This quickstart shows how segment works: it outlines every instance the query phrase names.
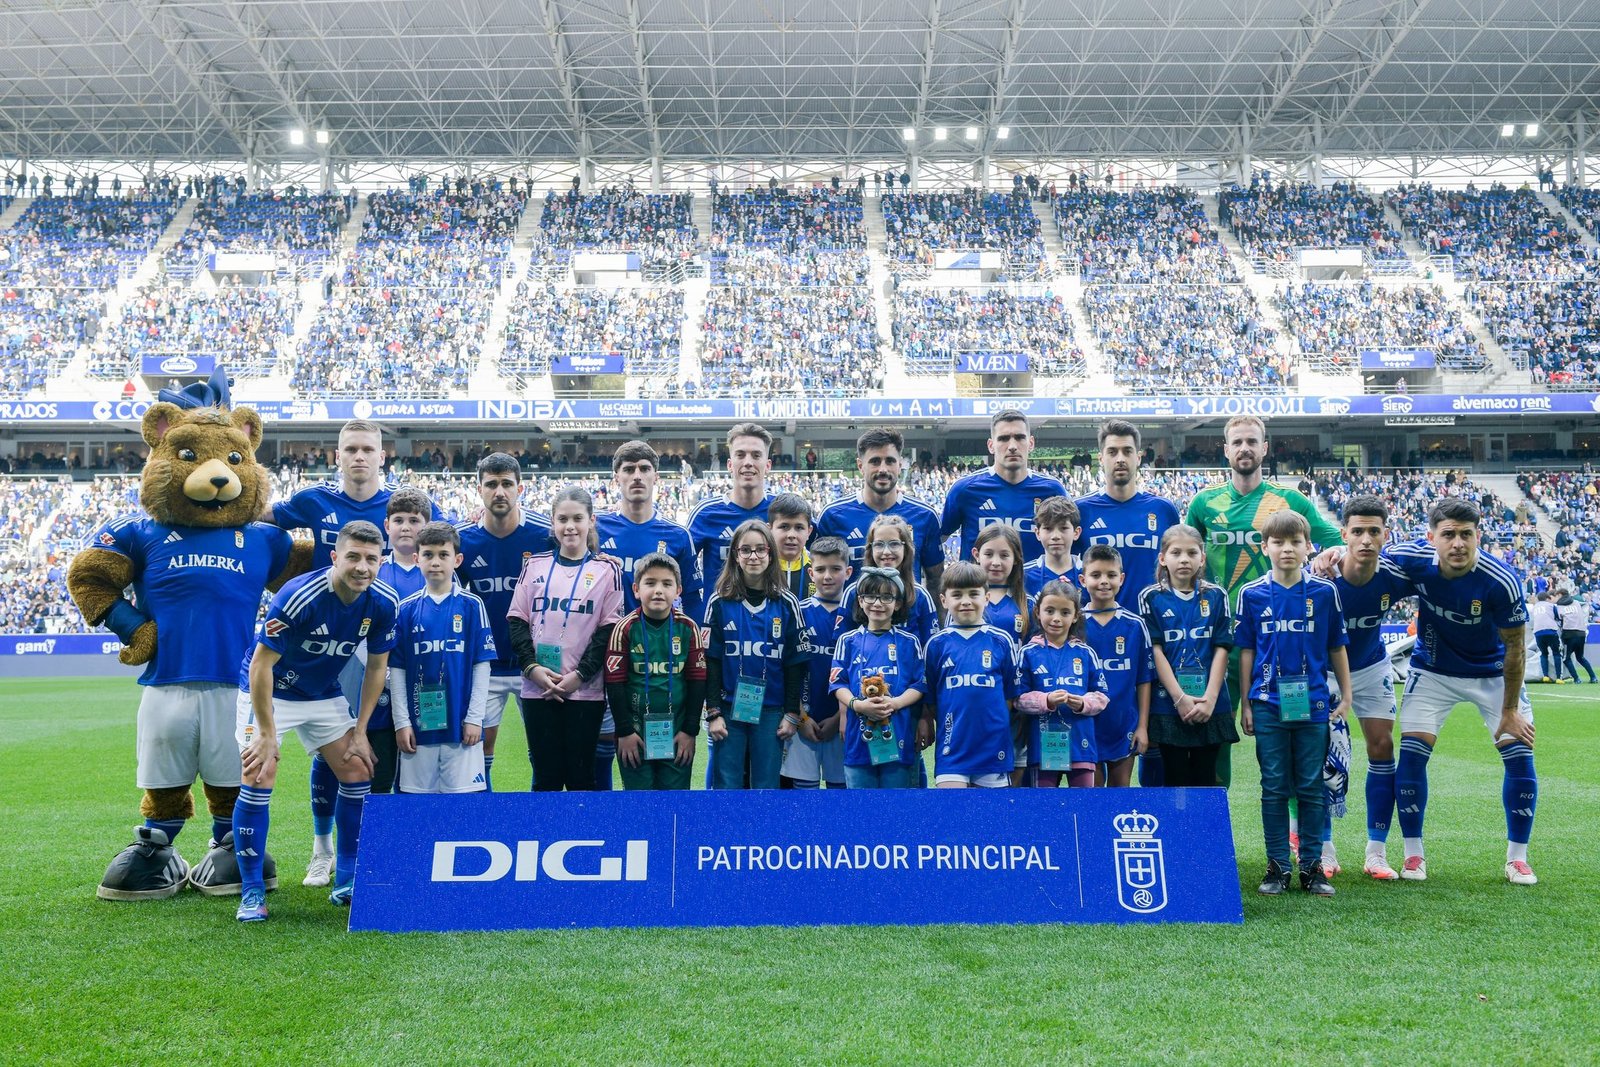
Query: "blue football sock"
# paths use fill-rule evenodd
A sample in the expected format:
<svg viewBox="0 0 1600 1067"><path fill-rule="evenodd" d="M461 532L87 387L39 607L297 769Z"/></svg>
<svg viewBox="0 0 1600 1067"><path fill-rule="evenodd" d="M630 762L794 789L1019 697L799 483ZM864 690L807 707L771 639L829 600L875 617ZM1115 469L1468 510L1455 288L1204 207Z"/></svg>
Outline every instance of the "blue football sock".
<svg viewBox="0 0 1600 1067"><path fill-rule="evenodd" d="M486 754L484 758L484 768L485 792L492 792L492 769L494 761L494 754Z"/></svg>
<svg viewBox="0 0 1600 1067"><path fill-rule="evenodd" d="M144 823L145 827L162 830L165 834L169 844L174 843L179 833L185 825L186 819L159 820L147 818Z"/></svg>
<svg viewBox="0 0 1600 1067"><path fill-rule="evenodd" d="M612 765L616 755L617 748L614 741L603 741L598 743L595 752L595 773L596 789L602 791L611 791L613 787L613 778Z"/></svg>
<svg viewBox="0 0 1600 1067"><path fill-rule="evenodd" d="M1396 802L1396 761L1391 760L1370 760L1365 785L1365 792L1367 811L1367 825L1369 841L1378 842L1386 841Z"/></svg>
<svg viewBox="0 0 1600 1067"><path fill-rule="evenodd" d="M334 818L337 826L337 836L335 866L335 885L345 885L354 879L360 828L365 800L370 792L370 782L354 783L340 783L338 787Z"/></svg>
<svg viewBox="0 0 1600 1067"><path fill-rule="evenodd" d="M1514 741L1499 750L1504 766L1504 776L1502 798L1506 816L1508 842L1526 844L1530 839L1537 802L1538 788L1532 751L1526 744Z"/></svg>
<svg viewBox="0 0 1600 1067"><path fill-rule="evenodd" d="M1165 775L1165 769L1164 760L1158 748L1152 747L1150 751L1139 758L1139 786L1144 787L1160 787L1164 785Z"/></svg>
<svg viewBox="0 0 1600 1067"><path fill-rule="evenodd" d="M231 817L220 817L213 814L211 836L213 841L220 842L227 833L231 832L232 828Z"/></svg>
<svg viewBox="0 0 1600 1067"><path fill-rule="evenodd" d="M235 851L243 888L264 890L263 869L269 823L269 803L272 791L270 787L243 785L235 805L232 830L234 835Z"/></svg>
<svg viewBox="0 0 1600 1067"><path fill-rule="evenodd" d="M1396 796L1399 820L1404 838L1421 839L1428 794L1427 765L1434 747L1417 737L1402 737L1396 775Z"/></svg>
<svg viewBox="0 0 1600 1067"><path fill-rule="evenodd" d="M312 760L310 772L310 797L314 834L321 838L331 835L335 827L335 797L339 788L339 781L330 766L319 753Z"/></svg>

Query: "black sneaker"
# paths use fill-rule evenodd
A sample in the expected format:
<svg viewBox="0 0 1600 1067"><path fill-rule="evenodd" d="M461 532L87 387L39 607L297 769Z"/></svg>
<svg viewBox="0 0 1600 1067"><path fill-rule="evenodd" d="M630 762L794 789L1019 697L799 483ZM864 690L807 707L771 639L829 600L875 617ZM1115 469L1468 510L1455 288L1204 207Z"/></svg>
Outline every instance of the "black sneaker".
<svg viewBox="0 0 1600 1067"><path fill-rule="evenodd" d="M1336 890L1329 880L1322 864L1318 862L1308 867L1303 867L1299 873L1300 884L1302 889L1314 895L1329 897L1335 895Z"/></svg>
<svg viewBox="0 0 1600 1067"><path fill-rule="evenodd" d="M1290 888L1291 880L1291 872L1273 861L1269 861L1266 872L1258 888L1258 893L1271 896L1282 894Z"/></svg>
<svg viewBox="0 0 1600 1067"><path fill-rule="evenodd" d="M229 831L189 872L189 882L194 889L205 895L219 896L240 894L242 887L240 872L234 849L233 834ZM263 860L264 889L271 891L277 888L276 864L269 853Z"/></svg>
<svg viewBox="0 0 1600 1067"><path fill-rule="evenodd" d="M188 865L170 844L164 830L139 825L136 829L136 840L115 857L107 869L97 892L98 897L105 900L132 901L167 898L175 895L182 890L188 875Z"/></svg>

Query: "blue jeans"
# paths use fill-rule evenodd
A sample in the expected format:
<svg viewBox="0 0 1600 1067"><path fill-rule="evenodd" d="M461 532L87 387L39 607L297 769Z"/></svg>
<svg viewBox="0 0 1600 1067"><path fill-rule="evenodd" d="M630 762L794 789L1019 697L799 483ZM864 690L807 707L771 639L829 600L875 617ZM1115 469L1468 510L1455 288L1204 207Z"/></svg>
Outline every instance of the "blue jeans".
<svg viewBox="0 0 1600 1067"><path fill-rule="evenodd" d="M744 787L743 776L747 752L750 766L750 787L756 789L779 789L782 758L782 745L777 736L777 730L783 719L782 709L763 708L758 724L734 722L727 711L724 718L728 731L726 738L717 743L715 761L715 789L740 789Z"/></svg>
<svg viewBox="0 0 1600 1067"><path fill-rule="evenodd" d="M893 762L874 766L844 766L846 789L872 789L909 788L913 781L910 765L897 762Z"/></svg>
<svg viewBox="0 0 1600 1067"><path fill-rule="evenodd" d="M1281 723L1274 711L1258 703L1254 722L1256 749L1261 775L1263 829L1268 857L1287 870L1295 865L1289 849L1289 797L1298 799L1300 864L1304 868L1320 861L1328 797L1321 777L1329 746L1330 733L1329 722Z"/></svg>

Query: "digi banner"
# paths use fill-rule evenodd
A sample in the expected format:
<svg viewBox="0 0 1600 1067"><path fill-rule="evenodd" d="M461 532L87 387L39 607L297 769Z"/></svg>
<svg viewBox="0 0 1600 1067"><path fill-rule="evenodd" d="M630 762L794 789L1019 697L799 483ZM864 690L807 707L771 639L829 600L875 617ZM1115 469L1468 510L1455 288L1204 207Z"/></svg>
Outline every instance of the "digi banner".
<svg viewBox="0 0 1600 1067"><path fill-rule="evenodd" d="M1222 789L950 790L527 793L371 796L364 813L351 930L399 932L595 927L999 923L1242 923L1242 904L1226 795Z"/></svg>

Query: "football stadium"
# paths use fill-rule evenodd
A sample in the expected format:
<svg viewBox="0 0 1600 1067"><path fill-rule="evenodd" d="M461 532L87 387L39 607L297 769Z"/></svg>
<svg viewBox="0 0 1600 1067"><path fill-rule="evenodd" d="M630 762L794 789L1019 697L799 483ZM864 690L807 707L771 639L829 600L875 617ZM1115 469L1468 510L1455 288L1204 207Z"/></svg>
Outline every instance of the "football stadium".
<svg viewBox="0 0 1600 1067"><path fill-rule="evenodd" d="M1281 1056L1351 1062L1600 1063L1600 857L1582 829L1600 822L1600 323L1600 182L1587 174L1600 120L1600 1L1292 0L1257 2L550 0L10 0L0 5L0 783L0 1063L1249 1063Z"/></svg>

